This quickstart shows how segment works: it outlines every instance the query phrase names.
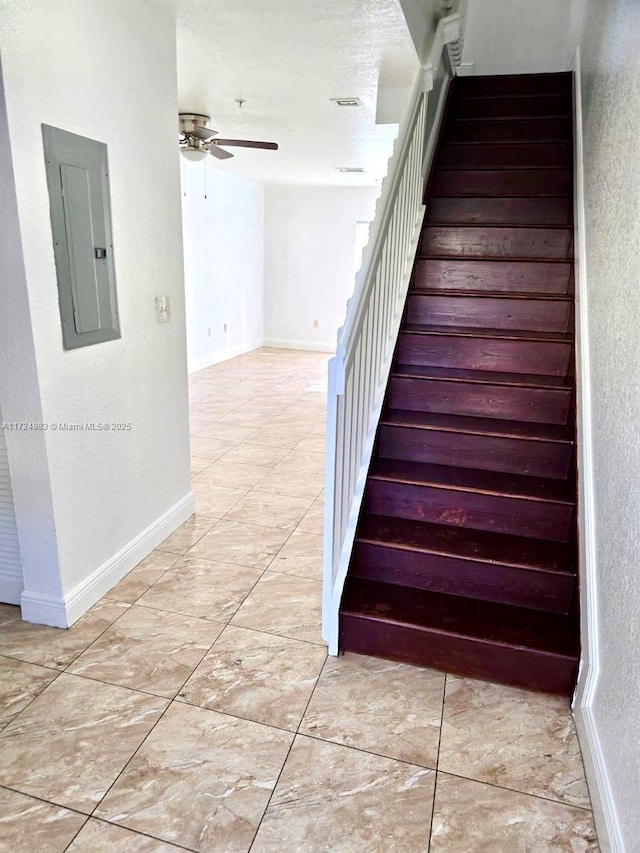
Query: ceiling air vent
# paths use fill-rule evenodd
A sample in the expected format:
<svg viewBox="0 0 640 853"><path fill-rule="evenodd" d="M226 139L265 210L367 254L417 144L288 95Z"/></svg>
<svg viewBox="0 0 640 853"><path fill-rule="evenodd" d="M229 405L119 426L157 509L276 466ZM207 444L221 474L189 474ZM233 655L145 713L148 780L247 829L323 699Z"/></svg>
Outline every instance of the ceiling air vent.
<svg viewBox="0 0 640 853"><path fill-rule="evenodd" d="M330 99L336 106L343 107L358 107L363 105L362 101L356 97L352 97L350 98L334 98Z"/></svg>
<svg viewBox="0 0 640 853"><path fill-rule="evenodd" d="M336 170L342 173L356 173L360 174L365 173L365 169L361 167L336 167Z"/></svg>

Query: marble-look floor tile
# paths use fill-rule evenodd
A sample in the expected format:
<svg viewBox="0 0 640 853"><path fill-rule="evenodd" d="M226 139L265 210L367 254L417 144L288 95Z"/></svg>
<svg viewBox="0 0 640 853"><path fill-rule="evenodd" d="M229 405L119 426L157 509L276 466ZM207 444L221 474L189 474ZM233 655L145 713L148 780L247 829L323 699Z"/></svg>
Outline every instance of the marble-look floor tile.
<svg viewBox="0 0 640 853"><path fill-rule="evenodd" d="M320 580L322 579L322 560L323 540L321 536L295 530L270 565L269 570Z"/></svg>
<svg viewBox="0 0 640 853"><path fill-rule="evenodd" d="M57 671L7 657L0 657L0 728L6 725L19 713L57 677Z"/></svg>
<svg viewBox="0 0 640 853"><path fill-rule="evenodd" d="M188 553L187 557L197 557L265 570L290 535L288 530L234 522L225 519L221 521L204 536Z"/></svg>
<svg viewBox="0 0 640 853"><path fill-rule="evenodd" d="M166 552L183 555L206 533L217 523L217 519L202 515L194 514L157 547L157 551Z"/></svg>
<svg viewBox="0 0 640 853"><path fill-rule="evenodd" d="M235 488L242 489L251 489L267 474L268 470L254 463L243 463L230 461L224 458L213 463L194 479L194 483L205 482L225 486L231 485Z"/></svg>
<svg viewBox="0 0 640 853"><path fill-rule="evenodd" d="M324 527L324 500L318 499L312 505L299 524L297 530L304 532L313 533L317 535L322 535Z"/></svg>
<svg viewBox="0 0 640 853"><path fill-rule="evenodd" d="M255 569L196 558L189 554L184 557L152 587L141 598L138 603L146 606L220 622L227 622L236 611L261 576L261 572Z"/></svg>
<svg viewBox="0 0 640 853"><path fill-rule="evenodd" d="M134 605L70 666L68 672L169 698L173 698L222 631L223 626L206 620Z"/></svg>
<svg viewBox="0 0 640 853"><path fill-rule="evenodd" d="M263 427L256 430L246 439L246 443L268 446L287 449L292 449L305 437L305 433L297 433L286 430L267 427Z"/></svg>
<svg viewBox="0 0 640 853"><path fill-rule="evenodd" d="M89 611L70 628L61 629L44 626L22 621L19 607L0 604L0 635L2 639L2 654L11 657L60 670L64 669L117 619L127 610L128 604L104 599Z"/></svg>
<svg viewBox="0 0 640 853"><path fill-rule="evenodd" d="M78 811L90 812L101 799L167 706L167 700L63 673L0 733L0 784Z"/></svg>
<svg viewBox="0 0 640 853"><path fill-rule="evenodd" d="M325 462L325 457L324 453L320 452L300 450L298 446L289 452L279 464L280 469L287 469L295 471L301 474L315 475L321 478L324 476Z"/></svg>
<svg viewBox="0 0 640 853"><path fill-rule="evenodd" d="M133 569L117 584L107 593L106 597L111 600L129 603L133 603L177 561L178 555L158 551L154 551Z"/></svg>
<svg viewBox="0 0 640 853"><path fill-rule="evenodd" d="M234 617L233 624L239 626L315 643L323 643L321 635L321 583L313 580L272 572L268 572L261 578Z"/></svg>
<svg viewBox="0 0 640 853"><path fill-rule="evenodd" d="M598 847L591 811L568 806L438 772L430 850L445 853L452 851L472 851L476 853L543 853L595 853Z"/></svg>
<svg viewBox="0 0 640 853"><path fill-rule="evenodd" d="M228 626L180 692L179 697L192 704L281 728L296 730L326 657L326 649L308 643L236 627Z"/></svg>
<svg viewBox="0 0 640 853"><path fill-rule="evenodd" d="M325 441L323 436L314 435L312 434L303 439L296 447L295 449L299 451L311 451L321 453L325 453ZM321 418L324 419L324 412Z"/></svg>
<svg viewBox="0 0 640 853"><path fill-rule="evenodd" d="M448 676L443 721L439 768L444 771L523 792L561 801L572 805L589 808L590 804L577 736L567 700L510 687Z"/></svg>
<svg viewBox="0 0 640 853"><path fill-rule="evenodd" d="M136 831L152 833L155 837L199 851L246 852L250 846L292 741L292 734L276 729L200 708L174 703L147 739L97 810L96 815Z"/></svg>
<svg viewBox="0 0 640 853"><path fill-rule="evenodd" d="M445 678L444 674L430 670L364 656L348 654L328 659L303 720L300 731L323 739L427 767L436 768Z"/></svg>
<svg viewBox="0 0 640 853"><path fill-rule="evenodd" d="M224 461L247 464L259 465L270 469L277 465L288 452L287 448L271 447L266 445L252 444L245 442L238 445L223 456Z"/></svg>
<svg viewBox="0 0 640 853"><path fill-rule="evenodd" d="M285 495L297 498L305 499L310 503L316 500L323 487L323 476L301 474L291 469L283 468L279 465L269 471L267 475L260 480L255 487L255 491L272 493L276 495Z"/></svg>
<svg viewBox="0 0 640 853"><path fill-rule="evenodd" d="M177 853L184 849L126 829L91 817L87 822L72 843L67 849L66 853Z"/></svg>
<svg viewBox="0 0 640 853"><path fill-rule="evenodd" d="M388 853L393 850L399 853L427 853L435 775L434 771L336 745L298 736L292 748L252 848L252 853L282 853L286 851L334 851L341 853Z"/></svg>
<svg viewBox="0 0 640 853"><path fill-rule="evenodd" d="M207 436L202 434L196 435L192 435L190 439L190 450L192 459L205 460L209 465L221 456L236 444L232 441L220 441L215 437L208 434L211 427L207 426Z"/></svg>
<svg viewBox="0 0 640 853"><path fill-rule="evenodd" d="M285 495L265 493L260 491L252 491L240 500L226 516L229 521L233 521L288 530L293 530L303 517L309 508L312 499L298 498Z"/></svg>
<svg viewBox="0 0 640 853"><path fill-rule="evenodd" d="M258 429L254 426L244 426L236 424L225 423L218 420L218 421L210 423L207 429L208 440L223 441L231 444L236 445L244 441L254 433Z"/></svg>
<svg viewBox="0 0 640 853"><path fill-rule="evenodd" d="M203 480L195 480L192 484L192 490L195 497L197 513L217 519L222 517L228 510L235 506L246 493L246 489L229 488Z"/></svg>
<svg viewBox="0 0 640 853"><path fill-rule="evenodd" d="M14 791L0 788L0 853L63 853L85 821L85 816L58 806L43 802Z"/></svg>
<svg viewBox="0 0 640 853"><path fill-rule="evenodd" d="M192 456L190 460L190 474L192 479L198 474L205 469L214 461L209 458L205 458L194 456Z"/></svg>

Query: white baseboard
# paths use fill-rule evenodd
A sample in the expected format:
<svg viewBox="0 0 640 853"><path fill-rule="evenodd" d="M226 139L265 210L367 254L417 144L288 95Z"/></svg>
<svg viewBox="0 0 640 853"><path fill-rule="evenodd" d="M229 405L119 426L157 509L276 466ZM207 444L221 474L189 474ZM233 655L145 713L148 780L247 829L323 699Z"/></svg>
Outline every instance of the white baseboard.
<svg viewBox="0 0 640 853"><path fill-rule="evenodd" d="M7 568L0 569L0 602L15 605L20 604L20 598L23 588L23 580L22 573L17 570L13 571Z"/></svg>
<svg viewBox="0 0 640 853"><path fill-rule="evenodd" d="M217 350L188 363L188 373L190 374L255 350L263 346L263 339L254 339L254 340L231 347Z"/></svg>
<svg viewBox="0 0 640 853"><path fill-rule="evenodd" d="M602 853L625 853L625 846L612 790L592 708L587 706L579 706L574 709L575 722L581 749L598 836L599 848Z"/></svg>
<svg viewBox="0 0 640 853"><path fill-rule="evenodd" d="M335 343L308 341L265 338L263 342L263 346L267 347L285 349L302 350L331 353L335 353Z"/></svg>
<svg viewBox="0 0 640 853"><path fill-rule="evenodd" d="M30 622L64 628L69 627L79 618L155 548L195 512L195 497L190 491L185 497L144 530L111 558L100 566L66 595L62 599L25 590L20 597L23 620Z"/></svg>
<svg viewBox="0 0 640 853"><path fill-rule="evenodd" d="M465 77L474 75L474 62L469 62L465 63L463 62L455 68L456 76Z"/></svg>
<svg viewBox="0 0 640 853"><path fill-rule="evenodd" d="M576 331L576 361L578 381L576 402L578 479L579 483L578 511L581 629L581 656L579 674L573 702L573 708L597 830L600 849L605 853L624 853L624 842L593 709L599 679L599 639L594 491L592 448L592 414L588 309L583 136L580 52L578 47L573 63L574 81L574 216Z"/></svg>

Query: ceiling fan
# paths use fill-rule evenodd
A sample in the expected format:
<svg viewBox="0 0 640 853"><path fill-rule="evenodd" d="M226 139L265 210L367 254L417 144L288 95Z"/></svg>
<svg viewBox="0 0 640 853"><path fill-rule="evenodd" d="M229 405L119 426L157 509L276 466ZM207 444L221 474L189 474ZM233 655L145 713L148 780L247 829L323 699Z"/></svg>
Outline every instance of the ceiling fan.
<svg viewBox="0 0 640 853"><path fill-rule="evenodd" d="M231 158L235 155L219 146L253 148L271 150L278 150L278 144L269 142L233 139L216 139L217 131L209 129L210 117L202 114L179 113L179 125L180 137L179 142L181 154L187 159L194 161L202 160L209 154L218 159L223 160Z"/></svg>

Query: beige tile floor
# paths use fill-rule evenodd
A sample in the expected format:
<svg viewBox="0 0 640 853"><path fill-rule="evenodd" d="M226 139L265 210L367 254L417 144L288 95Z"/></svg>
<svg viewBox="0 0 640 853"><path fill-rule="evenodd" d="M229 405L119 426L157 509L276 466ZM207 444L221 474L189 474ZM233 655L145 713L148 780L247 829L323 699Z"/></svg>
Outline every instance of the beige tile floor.
<svg viewBox="0 0 640 853"><path fill-rule="evenodd" d="M192 468L198 511L67 632L21 623L17 608L0 606L0 853L201 851L290 853L328 851L542 853L546 851L595 851L597 846L578 743L566 701L352 654L328 659L320 632L321 556L325 356L264 349L203 371L191 377Z"/></svg>

